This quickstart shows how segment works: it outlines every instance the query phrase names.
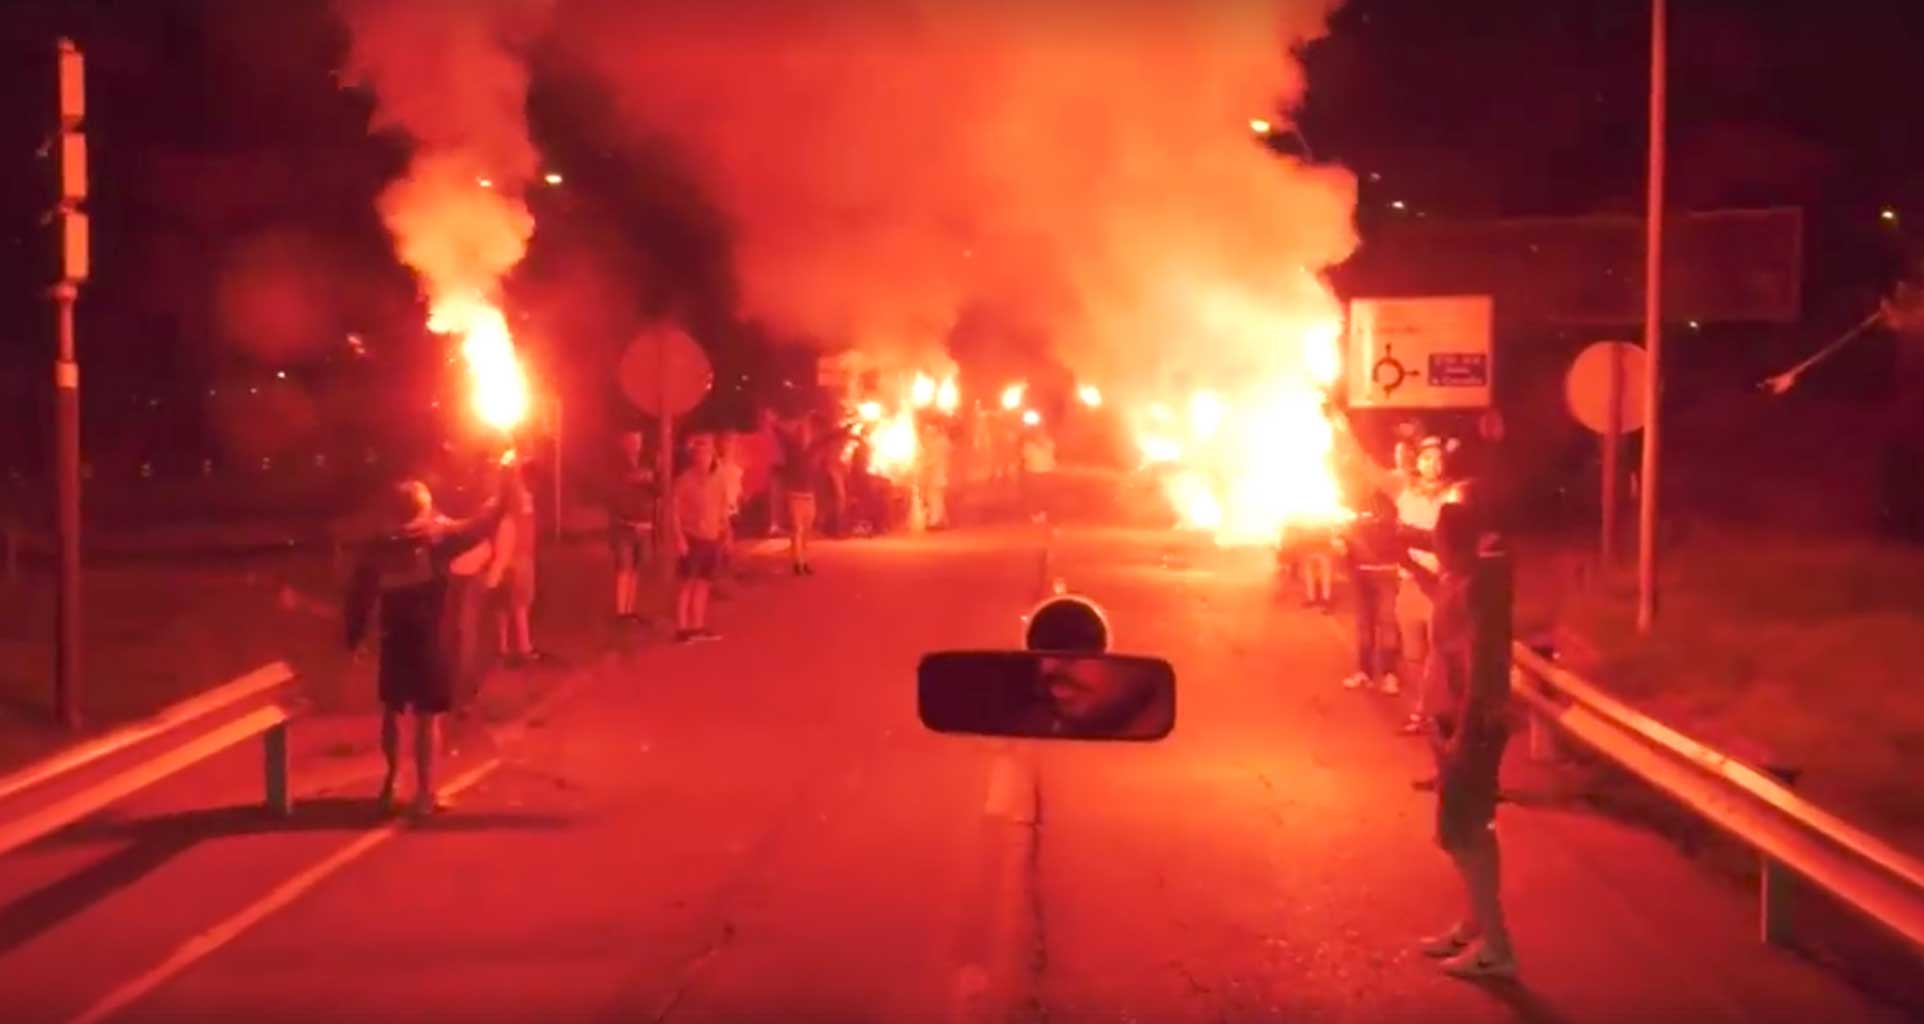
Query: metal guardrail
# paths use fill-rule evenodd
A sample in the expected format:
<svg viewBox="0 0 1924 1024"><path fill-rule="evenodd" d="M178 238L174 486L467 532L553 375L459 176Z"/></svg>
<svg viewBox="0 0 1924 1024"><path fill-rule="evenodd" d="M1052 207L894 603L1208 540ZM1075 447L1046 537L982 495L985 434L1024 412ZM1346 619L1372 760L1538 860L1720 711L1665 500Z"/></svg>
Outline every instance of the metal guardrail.
<svg viewBox="0 0 1924 1024"><path fill-rule="evenodd" d="M264 740L264 804L273 814L291 814L287 734L288 723L301 711L299 699L293 691L294 673L284 662L274 662L211 690L175 704L145 720L133 723L49 756L0 778L0 855L37 840L219 752L259 735Z"/></svg>
<svg viewBox="0 0 1924 1024"><path fill-rule="evenodd" d="M1547 731L1552 729L1577 739L1756 850L1760 858L1760 936L1765 943L1786 944L1792 936L1794 890L1798 880L1822 890L1920 948L1924 948L1924 864L1813 804L1764 772L1648 717L1520 642L1512 646L1513 695L1530 707L1532 751L1552 757Z"/></svg>

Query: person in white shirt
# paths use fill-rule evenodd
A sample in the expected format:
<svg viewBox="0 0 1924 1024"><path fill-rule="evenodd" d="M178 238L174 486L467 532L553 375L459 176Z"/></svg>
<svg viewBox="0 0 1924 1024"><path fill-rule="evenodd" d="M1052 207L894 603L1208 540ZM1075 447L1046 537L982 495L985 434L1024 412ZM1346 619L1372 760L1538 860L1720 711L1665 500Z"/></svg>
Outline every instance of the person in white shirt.
<svg viewBox="0 0 1924 1024"><path fill-rule="evenodd" d="M499 655L509 666L518 667L540 660L543 656L533 647L531 633L531 612L535 594L537 530L534 495L526 480L525 463L509 482L504 495L505 511L493 540L491 560L486 570L486 585L493 599Z"/></svg>
<svg viewBox="0 0 1924 1024"><path fill-rule="evenodd" d="M1447 456L1457 445L1432 434L1412 444L1400 440L1396 450L1396 468L1383 467L1366 454L1349 429L1345 419L1337 417L1338 434L1353 450L1357 465L1370 486L1393 498L1399 527L1425 533L1433 531L1442 505L1460 500L1461 489L1447 478ZM1432 601L1415 582L1413 574L1407 569L1402 571L1394 605L1400 643L1401 673L1387 673L1380 684L1384 694L1400 694L1402 678L1419 679L1432 648ZM1402 552L1403 559L1434 573L1439 568L1434 555L1426 549L1411 547ZM1421 734L1426 724L1425 708L1415 708L1400 730L1409 735Z"/></svg>
<svg viewBox="0 0 1924 1024"><path fill-rule="evenodd" d="M744 491L745 469L740 460L738 450L740 439L738 435L722 431L717 435L719 452L714 470L721 482L725 510L723 526L721 555L724 569L732 568L735 558L735 542Z"/></svg>
<svg viewBox="0 0 1924 1024"><path fill-rule="evenodd" d="M712 584L719 572L727 505L724 480L716 471L714 438L707 434L696 434L689 440L690 463L675 479L672 492L672 534L676 543L678 586L676 610L678 642L718 639L720 635L707 627L707 612Z"/></svg>

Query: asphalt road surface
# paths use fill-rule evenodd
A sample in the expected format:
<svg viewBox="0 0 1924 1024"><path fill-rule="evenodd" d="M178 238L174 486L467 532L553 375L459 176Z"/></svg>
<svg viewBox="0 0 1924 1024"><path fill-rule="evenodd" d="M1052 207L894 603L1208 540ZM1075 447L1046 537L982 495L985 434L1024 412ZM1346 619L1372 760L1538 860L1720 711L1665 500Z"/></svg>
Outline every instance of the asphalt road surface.
<svg viewBox="0 0 1924 1024"><path fill-rule="evenodd" d="M218 765L0 863L0 1018L16 1024L89 1015L131 1020L1156 1021L1845 1021L1898 1019L1814 966L1757 943L1751 896L1696 869L1658 838L1575 811L1506 805L1500 813L1506 891L1524 975L1518 984L1481 986L1445 979L1410 943L1454 917L1461 897L1453 871L1430 842L1432 798L1409 785L1427 766L1421 743L1392 733L1402 707L1336 685L1348 665L1346 624L1298 607L1261 554L1211 551L1145 532L1064 530L1048 572L1107 605L1121 650L1167 656L1179 672L1177 730L1155 745L1022 742L929 735L915 720L913 668L924 650L1012 645L1044 578L1036 530L849 542L820 552L816 578L763 581L715 607L722 642L613 653L581 672L564 698L459 766L469 784L452 813L417 827L378 826L363 803L337 796L306 801L291 827L262 827L248 811L195 809L245 799L251 749L220 778Z"/></svg>

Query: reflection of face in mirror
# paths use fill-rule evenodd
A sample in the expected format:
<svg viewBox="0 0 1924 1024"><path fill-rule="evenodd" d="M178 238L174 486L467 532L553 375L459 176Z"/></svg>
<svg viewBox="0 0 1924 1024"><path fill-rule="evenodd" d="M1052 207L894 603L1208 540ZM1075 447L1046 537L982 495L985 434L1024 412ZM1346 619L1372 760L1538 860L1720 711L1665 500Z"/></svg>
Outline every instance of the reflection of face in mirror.
<svg viewBox="0 0 1924 1024"><path fill-rule="evenodd" d="M946 652L926 656L918 673L920 714L925 725L938 731L1035 738L1154 740L1169 734L1174 722L1174 673L1167 663L1153 658L1060 652Z"/></svg>
<svg viewBox="0 0 1924 1024"><path fill-rule="evenodd" d="M1120 698L1141 687L1131 687L1125 670L1118 670L1114 663L1088 658L1042 656L1038 661L1039 696L1048 701L1055 716L1065 723L1090 723L1098 720L1121 703Z"/></svg>

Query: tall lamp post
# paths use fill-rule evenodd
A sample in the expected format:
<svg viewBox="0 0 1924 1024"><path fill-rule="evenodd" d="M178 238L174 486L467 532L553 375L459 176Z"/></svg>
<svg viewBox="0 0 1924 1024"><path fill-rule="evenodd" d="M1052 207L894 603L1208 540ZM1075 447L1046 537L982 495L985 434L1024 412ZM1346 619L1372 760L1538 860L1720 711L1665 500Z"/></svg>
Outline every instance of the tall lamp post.
<svg viewBox="0 0 1924 1024"><path fill-rule="evenodd" d="M1643 441L1640 482L1637 628L1646 634L1654 624L1657 602L1658 550L1658 515L1662 362L1663 264L1662 255L1664 192L1666 81L1666 0L1652 0L1645 303L1645 361Z"/></svg>
<svg viewBox="0 0 1924 1024"><path fill-rule="evenodd" d="M59 199L53 218L57 226L60 278L49 291L55 307L57 349L54 370L55 398L55 520L58 543L58 595L56 607L54 705L58 720L70 729L80 728L81 658L80 454L79 373L75 341L74 314L80 284L88 277L88 223L79 206L88 196L85 136L78 129L84 117L84 68L81 53L71 40L63 38L56 43L59 118L58 153Z"/></svg>

